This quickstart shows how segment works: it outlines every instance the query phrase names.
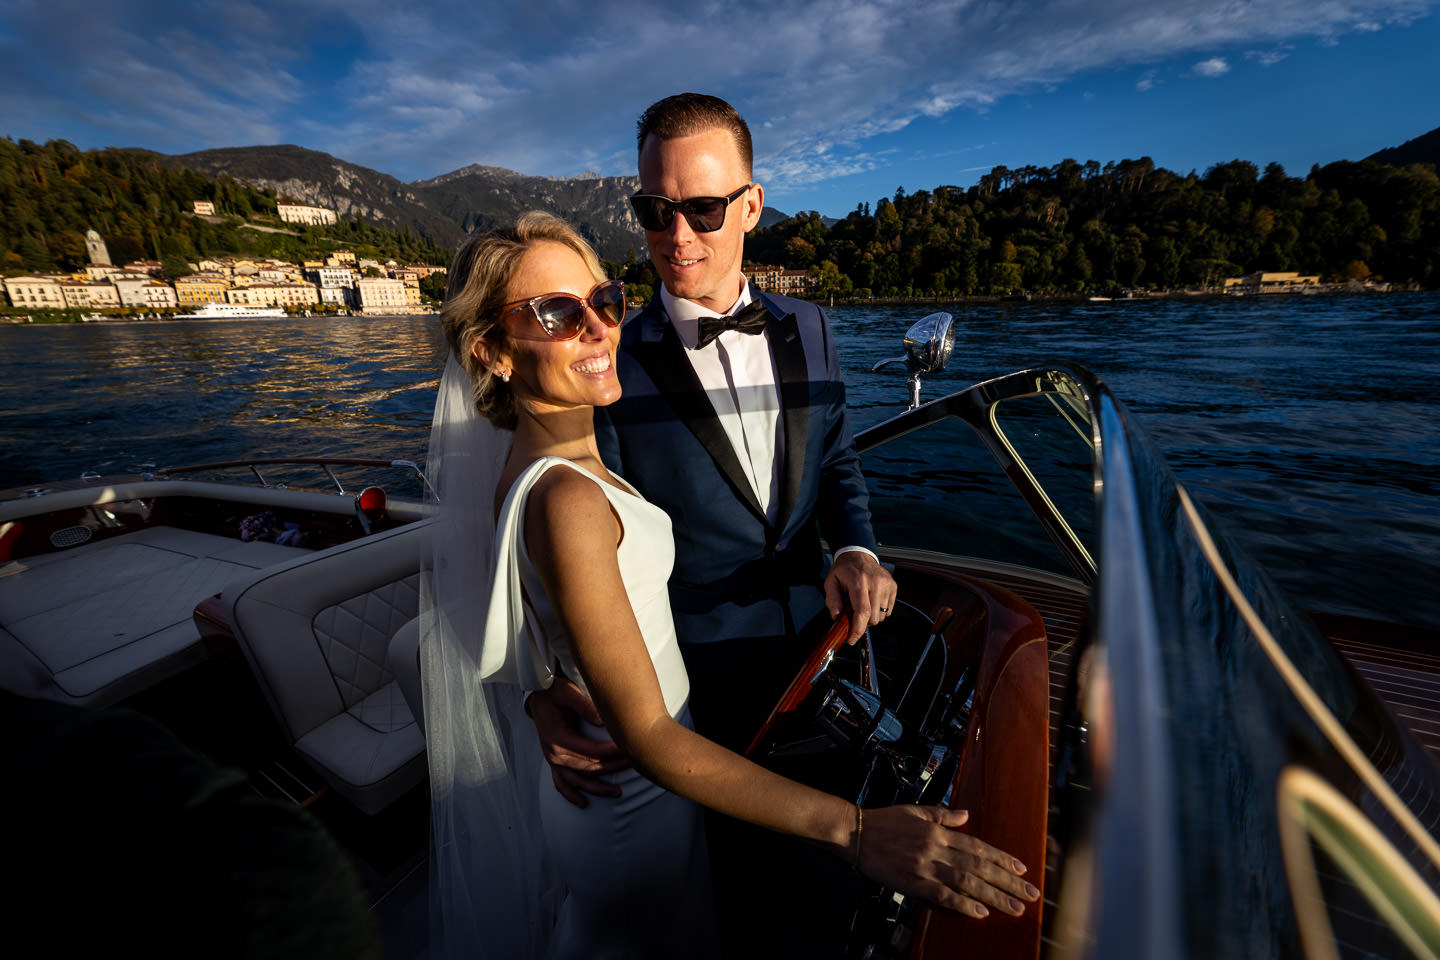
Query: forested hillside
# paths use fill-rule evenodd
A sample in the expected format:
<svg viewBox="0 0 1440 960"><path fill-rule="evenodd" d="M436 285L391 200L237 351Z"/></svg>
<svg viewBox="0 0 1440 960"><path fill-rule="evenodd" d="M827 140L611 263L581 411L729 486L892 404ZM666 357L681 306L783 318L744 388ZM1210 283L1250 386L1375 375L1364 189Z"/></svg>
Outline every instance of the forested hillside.
<svg viewBox="0 0 1440 960"><path fill-rule="evenodd" d="M1435 165L1440 170L1440 127L1396 146L1380 150L1366 158L1379 163L1400 166L1418 163Z"/></svg>
<svg viewBox="0 0 1440 960"><path fill-rule="evenodd" d="M93 228L105 239L113 261L121 263L142 259L162 260L170 274L184 272L184 262L220 255L267 255L294 261L323 255L342 247L362 255L411 262L448 263L450 254L404 229L396 231L371 226L361 219L314 228L279 223L274 192L258 191L227 176L211 178L145 151L110 149L82 151L62 139L40 144L0 137L0 271L75 270L86 264L85 231ZM214 202L217 216L209 219L191 214L194 200Z"/></svg>
<svg viewBox="0 0 1440 960"><path fill-rule="evenodd" d="M1066 293L1124 288L1171 289L1215 285L1225 277L1257 271L1294 271L1331 281L1370 279L1440 288L1440 183L1433 165L1336 162L1293 178L1275 163L1262 170L1242 159L1183 176L1142 159L1103 164L1065 160L1052 167L995 168L972 187L941 186L862 204L846 218L829 224L813 211L755 231L745 246L749 261L811 271L821 294L830 291L856 296ZM79 268L85 261L84 231L92 227L105 238L114 260L158 259L180 271L185 261L225 254L270 255L296 261L346 246L362 255L446 264L450 254L407 225L396 230L373 226L349 207L354 218L323 229L286 226L275 220L276 191L256 189L226 175L209 176L162 155L133 150L80 151L68 143L0 140L0 269L13 272ZM535 205L587 218L581 229L614 252L625 250L627 178L559 181L476 167L405 187L436 213L455 222L457 235ZM655 282L652 268L632 260L618 268L640 289ZM189 214L194 200L211 200L221 216L207 219ZM250 148L238 154L252 159L276 148ZM633 246L643 258L643 242L637 234Z"/></svg>
<svg viewBox="0 0 1440 960"><path fill-rule="evenodd" d="M1296 271L1330 280L1373 279L1440 287L1440 180L1432 166L1393 167L1369 161L1333 163L1298 179L1272 163L1261 173L1253 163L1238 160L1209 169L1202 175L1173 173L1144 158L1104 164L1065 160L1053 167L995 168L970 189L942 186L865 204L828 229L813 212L755 232L745 250L751 261L812 270L823 288L856 295L1001 294L1015 291L1068 293L1117 287L1164 289L1215 284L1222 277L1257 271Z"/></svg>

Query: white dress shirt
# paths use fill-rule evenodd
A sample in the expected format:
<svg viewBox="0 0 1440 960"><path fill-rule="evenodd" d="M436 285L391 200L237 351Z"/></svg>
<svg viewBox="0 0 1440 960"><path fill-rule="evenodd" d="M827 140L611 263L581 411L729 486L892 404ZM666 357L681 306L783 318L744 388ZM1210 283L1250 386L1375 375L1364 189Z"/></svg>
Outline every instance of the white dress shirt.
<svg viewBox="0 0 1440 960"><path fill-rule="evenodd" d="M714 312L690 300L675 298L662 284L661 300L686 350L686 354L711 403L762 509L771 523L775 523L780 495L781 461L783 457L778 380L770 347L768 329L757 335L726 331L705 347L696 349L700 318L714 316ZM747 281L726 315L731 315L751 302L752 295Z"/></svg>
<svg viewBox="0 0 1440 960"><path fill-rule="evenodd" d="M692 301L674 297L662 283L660 293L662 303L684 347L685 352L735 452L743 471L770 523L776 523L784 454L777 373L770 345L770 329L754 335L728 330L704 347L696 349L700 318L715 316L715 312ZM723 315L732 315L753 301L752 291L746 280L737 299ZM852 545L835 548L834 556L857 549L874 556L867 548Z"/></svg>

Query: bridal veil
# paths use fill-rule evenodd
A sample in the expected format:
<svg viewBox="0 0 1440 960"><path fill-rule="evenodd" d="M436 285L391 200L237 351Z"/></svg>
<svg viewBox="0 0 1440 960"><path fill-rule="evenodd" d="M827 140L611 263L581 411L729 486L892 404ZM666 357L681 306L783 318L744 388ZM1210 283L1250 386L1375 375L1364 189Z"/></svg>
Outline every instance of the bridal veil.
<svg viewBox="0 0 1440 960"><path fill-rule="evenodd" d="M421 668L432 809L430 889L431 955L443 957L540 958L544 953L565 891L546 849L537 807L543 761L533 726L523 710L524 690L549 685L548 670L532 644L525 642L519 590L494 590L494 495L513 436L476 414L470 378L453 355L448 360L438 391L426 469L435 494L435 533L421 584Z"/></svg>

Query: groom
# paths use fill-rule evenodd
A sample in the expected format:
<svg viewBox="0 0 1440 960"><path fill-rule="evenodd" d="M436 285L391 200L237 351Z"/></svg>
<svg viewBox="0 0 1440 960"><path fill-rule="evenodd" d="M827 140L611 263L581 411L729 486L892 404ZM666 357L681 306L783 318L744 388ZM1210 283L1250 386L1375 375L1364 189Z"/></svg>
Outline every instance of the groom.
<svg viewBox="0 0 1440 960"><path fill-rule="evenodd" d="M765 189L753 180L749 128L731 105L715 97L686 92L652 104L637 123L641 191L631 202L664 287L622 331L617 367L624 394L614 405L597 409L597 435L603 460L671 516L677 553L670 586L672 608L692 687L691 713L698 732L742 752L809 649L844 606L852 611L851 640L888 616L896 595L895 583L876 558L867 494L846 416L844 385L831 330L822 311L812 303L758 292L741 274L744 235L759 222ZM575 714L597 721L593 706L571 685L531 698L531 709L561 794L583 807L582 792L613 795L614 787L592 774L624 764L612 743L601 749L573 733ZM730 330L714 318L730 314L750 315ZM834 551L834 564L825 573L821 534Z"/></svg>
<svg viewBox="0 0 1440 960"><path fill-rule="evenodd" d="M663 288L623 330L616 364L623 397L595 414L602 460L671 516L676 550L669 597L691 684L690 710L697 732L742 752L807 653L841 609L852 610L851 640L888 616L896 597L896 584L876 558L866 488L846 416L844 383L831 330L821 309L807 302L758 292L742 274L744 234L759 224L765 189L753 180L750 130L732 106L716 97L687 93L660 100L643 113L637 126L641 191L631 201ZM529 702L558 790L583 807L583 792L613 796L618 790L597 776L626 763L615 745L585 740L574 729L577 718L599 722L595 709L573 684L558 684ZM727 898L756 880L756 856L770 860L773 838L757 840L730 823L719 828L711 817L711 855L716 868L722 922ZM775 876L807 872L802 850ZM829 903L803 909L821 926ZM821 535L836 557L826 573ZM748 901L731 901L731 920ZM829 896L809 882L815 897Z"/></svg>

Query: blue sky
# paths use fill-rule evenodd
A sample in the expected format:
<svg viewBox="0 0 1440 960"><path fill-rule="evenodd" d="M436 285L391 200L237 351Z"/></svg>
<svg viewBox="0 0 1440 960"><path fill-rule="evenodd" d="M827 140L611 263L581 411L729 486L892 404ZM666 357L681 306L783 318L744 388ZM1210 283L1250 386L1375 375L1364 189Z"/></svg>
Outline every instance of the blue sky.
<svg viewBox="0 0 1440 960"><path fill-rule="evenodd" d="M192 2L0 0L0 135L41 141L63 137L82 147L141 146L172 154L223 146L296 143L412 181L478 163L551 176L634 173L633 118L654 99L686 89L718 94L739 106L755 133L757 172L772 207L842 216L862 201L943 184L969 185L991 167L1150 156L1158 165L1184 172L1238 157L1303 175L1312 164L1360 157L1440 127L1440 0L1255 0L1205 4L1176 0L882 0L749 0L679 4L537 0L527 3L401 4L371 0L196 0Z"/></svg>

